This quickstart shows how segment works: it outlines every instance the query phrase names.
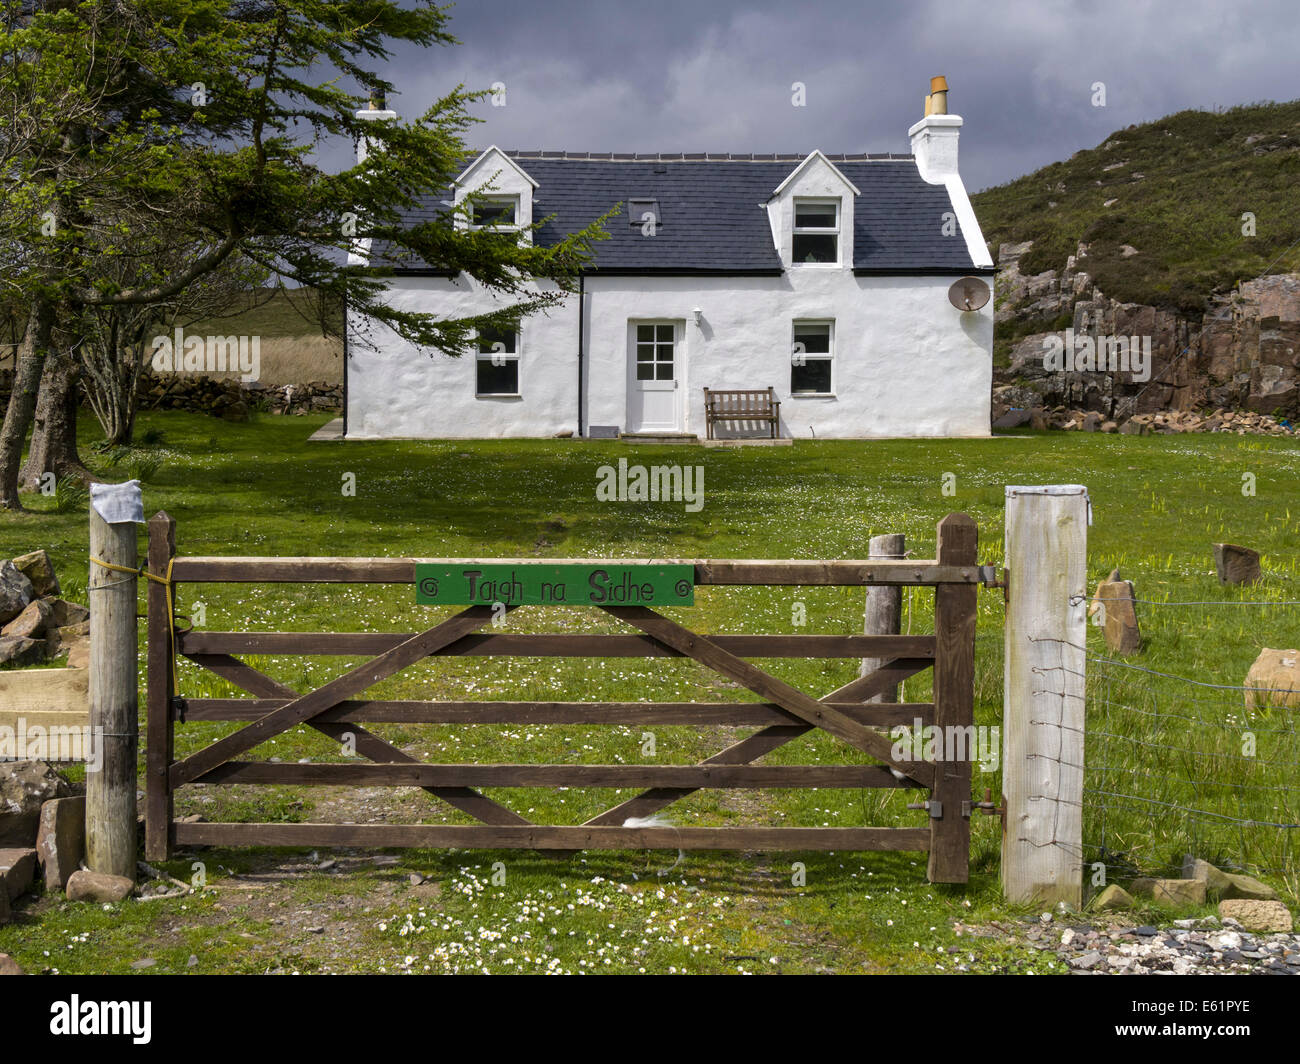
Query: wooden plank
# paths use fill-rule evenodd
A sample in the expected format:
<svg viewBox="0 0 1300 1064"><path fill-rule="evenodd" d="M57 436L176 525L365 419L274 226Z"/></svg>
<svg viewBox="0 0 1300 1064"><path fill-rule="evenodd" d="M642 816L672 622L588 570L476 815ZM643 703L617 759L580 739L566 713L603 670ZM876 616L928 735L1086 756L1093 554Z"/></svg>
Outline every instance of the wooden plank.
<svg viewBox="0 0 1300 1064"><path fill-rule="evenodd" d="M769 674L723 650L706 637L693 632L646 607L607 607L602 609L651 635L765 698L775 702L812 725L820 728L888 764L926 786L933 782L933 767L924 761L894 762L891 741Z"/></svg>
<svg viewBox="0 0 1300 1064"><path fill-rule="evenodd" d="M1088 496L1083 486L1006 487L1006 563L1010 573L1004 633L1003 802L1006 810L1001 857L1002 886L1005 897L1014 903L1053 906L1060 902L1079 908L1083 878L1082 823L1085 718Z"/></svg>
<svg viewBox="0 0 1300 1064"><path fill-rule="evenodd" d="M14 727L19 716L29 720L38 712L77 717L83 725L89 722L89 674L86 669L72 668L52 669L0 670L0 723Z"/></svg>
<svg viewBox="0 0 1300 1064"><path fill-rule="evenodd" d="M170 704L174 686L175 657L170 640L167 593L164 585L149 580L147 594L147 649L145 811L145 854L150 862L170 859L170 826L173 818L174 804L168 771L174 758L174 735ZM166 577L169 561L175 553L175 522L166 512L159 512L148 523L148 567L150 572Z"/></svg>
<svg viewBox="0 0 1300 1064"><path fill-rule="evenodd" d="M423 633L261 718L257 721L173 764L170 774L173 787L180 785L331 707L348 697L375 684L474 629L492 621L496 613L490 606L471 606Z"/></svg>
<svg viewBox="0 0 1300 1064"><path fill-rule="evenodd" d="M811 731L812 725L801 723L794 725L778 725L767 727L704 760L701 764L715 765L748 763ZM631 798L587 821L591 825L620 825L628 818L649 816L691 793L690 789L656 788ZM894 661L883 666L874 674L860 677L823 697L822 701L829 705L840 705L840 699L867 698L898 677L905 678L929 665L928 661L912 662L910 669L902 662Z"/></svg>
<svg viewBox="0 0 1300 1064"><path fill-rule="evenodd" d="M940 817L931 816L932 835L927 874L931 882L966 883L969 875L970 822L968 810L971 796L971 760L974 756L974 659L978 588L948 585L935 589L935 633L939 645L934 667L935 724L944 739L930 799L940 802ZM965 513L948 514L937 526L938 556L947 564L973 564L978 557L978 534L975 522ZM955 748L958 741L967 747L963 751Z"/></svg>
<svg viewBox="0 0 1300 1064"><path fill-rule="evenodd" d="M781 560L607 559L622 564L694 564L696 585L801 585L862 586L870 584L909 586L931 586L943 583L980 584L981 574L978 566L954 567L923 559L897 560ZM177 558L173 571L176 580L185 582L328 583L414 583L416 563L448 565L507 564L537 564L537 558L447 558L245 557L191 556ZM593 564L598 558L547 558L546 564Z"/></svg>
<svg viewBox="0 0 1300 1064"><path fill-rule="evenodd" d="M194 784L267 784L321 786L413 787L579 787L616 788L648 786L697 789L822 788L903 787L919 785L899 780L882 765L747 765L534 764L362 763L277 763L261 761L229 761L190 782Z"/></svg>
<svg viewBox="0 0 1300 1064"><path fill-rule="evenodd" d="M463 701L458 702L349 700L313 718L314 722L503 724L573 724L682 725L742 727L800 723L798 718L774 703L714 702L710 703ZM176 720L189 722L254 720L288 703L288 698L185 699L174 715ZM835 709L862 724L877 726L912 725L918 718L923 726L933 722L933 703L877 703L827 702Z"/></svg>
<svg viewBox="0 0 1300 1064"><path fill-rule="evenodd" d="M521 633L481 634L475 633L438 650L434 656L633 657L683 656L646 635L624 634ZM269 654L351 655L383 653L411 639L412 633L221 632L215 631L191 631L179 636L179 651L187 656L248 653ZM933 635L821 635L755 634L751 635L711 635L711 641L738 657L770 658L899 657L934 657Z"/></svg>
<svg viewBox="0 0 1300 1064"><path fill-rule="evenodd" d="M196 661L211 668L256 694L263 695L262 704L270 703L265 712L256 714L252 719L260 719L265 713L280 709L289 704L298 696L295 691L237 660L223 655L211 660L195 657ZM340 722L336 706L331 719L323 719L326 713L306 722L310 727L341 743L350 733L358 754L374 761L419 763L416 759L352 722ZM528 820L497 802L466 787L429 787L424 788L426 792L484 822L492 824L529 824Z"/></svg>
<svg viewBox="0 0 1300 1064"><path fill-rule="evenodd" d="M172 834L177 845L325 847L353 846L371 849L379 847L582 850L589 849L741 850L767 852L836 851L924 851L930 842L928 829L858 827L854 828L666 827L640 828L573 826L426 825L283 823L199 823L175 823Z"/></svg>

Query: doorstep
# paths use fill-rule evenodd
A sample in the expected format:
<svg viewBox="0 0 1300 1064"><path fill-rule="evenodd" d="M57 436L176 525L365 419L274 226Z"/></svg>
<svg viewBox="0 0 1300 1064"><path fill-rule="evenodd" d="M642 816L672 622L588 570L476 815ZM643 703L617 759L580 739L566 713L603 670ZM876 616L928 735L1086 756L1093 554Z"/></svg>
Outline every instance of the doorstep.
<svg viewBox="0 0 1300 1064"><path fill-rule="evenodd" d="M620 433L618 438L622 442L634 444L689 445L696 445L700 443L699 437L695 434L687 433Z"/></svg>

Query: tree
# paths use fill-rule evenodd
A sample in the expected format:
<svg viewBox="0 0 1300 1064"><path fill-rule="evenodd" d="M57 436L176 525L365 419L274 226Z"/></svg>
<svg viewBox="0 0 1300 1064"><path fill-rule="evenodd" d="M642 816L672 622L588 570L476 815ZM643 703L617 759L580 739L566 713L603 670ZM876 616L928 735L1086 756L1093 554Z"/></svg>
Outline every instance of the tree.
<svg viewBox="0 0 1300 1064"><path fill-rule="evenodd" d="M0 0L0 177L6 194L0 210L0 246L11 240L21 245L21 266L12 280L28 309L14 386L0 436L0 507L18 508L18 462L50 354L58 348L64 325L108 309L165 305L235 256L277 278L316 288L327 301L341 300L417 345L460 354L483 325L514 327L522 317L563 300L602 233L599 221L552 246L457 225L469 207L449 209L410 229L404 218L430 194L446 188L464 164L468 103L482 95L457 88L410 121L372 124L355 116L365 94L394 89L380 72L393 44L451 45L446 10L424 0L407 9L391 0L88 0L74 6L52 0L28 4L20 17L15 0ZM383 241L393 259L416 258L438 268L462 271L512 301L498 312L460 320L390 307L383 298L387 273L346 259L357 238ZM376 145L363 162L335 175L315 165L315 150L325 138L362 136ZM163 266L139 258L133 272L109 267L133 248L156 246L163 230L178 254ZM534 278L555 281L557 290L536 291ZM44 114L34 130L18 115Z"/></svg>

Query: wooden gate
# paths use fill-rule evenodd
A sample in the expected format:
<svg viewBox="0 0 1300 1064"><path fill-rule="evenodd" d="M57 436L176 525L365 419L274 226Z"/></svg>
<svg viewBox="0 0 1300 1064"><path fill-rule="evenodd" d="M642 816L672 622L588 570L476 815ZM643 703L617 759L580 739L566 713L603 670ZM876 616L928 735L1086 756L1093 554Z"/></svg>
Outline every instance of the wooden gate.
<svg viewBox="0 0 1300 1064"><path fill-rule="evenodd" d="M150 522L149 585L148 638L146 852L150 860L166 860L175 845L364 846L552 849L879 850L929 851L928 876L935 882L966 882L968 869L972 742L962 760L895 760L887 728L920 720L926 725L967 729L972 725L977 585L993 578L976 564L977 528L968 515L951 514L938 524L937 560L800 561L717 560L652 564L693 564L696 586L918 586L935 588L935 634L887 636L790 634L708 635L693 631L646 606L599 606L633 630L625 634L535 634L482 632L495 616L491 606L471 605L419 634L172 631L170 584L307 582L414 584L417 559L383 558L176 557L175 523L161 513ZM615 657L686 656L764 698L763 702L611 702L391 701L357 698L372 685L431 655ZM696 765L440 764L421 762L364 728L371 723L749 725L760 729ZM234 784L414 786L481 821L472 825L175 822L172 797L182 785ZM633 825L699 788L901 787L925 790L929 827L693 827ZM476 787L645 787L642 793L576 826L535 825ZM880 658L880 668L820 697L810 696L744 659L784 658ZM370 762L289 764L238 759L258 745L303 723L336 740L353 735L356 753ZM302 695L240 660L247 653L376 656L315 690ZM757 758L818 727L881 763L854 765L755 765ZM174 694L176 653L246 690L251 698L189 698ZM173 755L174 728L190 721L247 721L244 727L178 761ZM933 668L933 703L873 703L868 700L927 668Z"/></svg>

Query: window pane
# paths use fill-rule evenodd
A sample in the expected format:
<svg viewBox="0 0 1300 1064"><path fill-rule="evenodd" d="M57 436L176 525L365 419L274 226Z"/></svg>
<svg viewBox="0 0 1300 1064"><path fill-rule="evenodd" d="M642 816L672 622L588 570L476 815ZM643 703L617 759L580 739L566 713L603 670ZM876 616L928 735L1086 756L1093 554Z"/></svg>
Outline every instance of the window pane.
<svg viewBox="0 0 1300 1064"><path fill-rule="evenodd" d="M652 342L655 338L655 326L651 325L638 325L636 338L638 343L645 342Z"/></svg>
<svg viewBox="0 0 1300 1064"><path fill-rule="evenodd" d="M654 380L654 364L649 362L644 363L638 363L637 370L636 379L640 381Z"/></svg>
<svg viewBox="0 0 1300 1064"><path fill-rule="evenodd" d="M806 354L830 354L830 324L795 323L793 331L793 340L795 345L802 345L802 351ZM795 352L798 353L799 348L795 347Z"/></svg>
<svg viewBox="0 0 1300 1064"><path fill-rule="evenodd" d="M663 324L655 326L657 341L661 343L671 343L674 338L674 327L670 324Z"/></svg>
<svg viewBox="0 0 1300 1064"><path fill-rule="evenodd" d="M671 362L660 362L656 364L656 380L670 380L674 379L673 366Z"/></svg>
<svg viewBox="0 0 1300 1064"><path fill-rule="evenodd" d="M795 233L792 239L792 258L794 263L833 263L837 261L837 236L829 234L803 234Z"/></svg>
<svg viewBox="0 0 1300 1064"><path fill-rule="evenodd" d="M481 353L489 354L495 351L501 351L514 354L517 350L516 335L513 331L489 328L479 329L478 348ZM499 348L495 345L503 345Z"/></svg>
<svg viewBox="0 0 1300 1064"><path fill-rule="evenodd" d="M506 394L518 394L518 359L506 359L502 365L495 366L490 358L479 358L477 362L477 393L481 395Z"/></svg>
<svg viewBox="0 0 1300 1064"><path fill-rule="evenodd" d="M656 357L658 361L671 363L674 358L674 346L661 344L656 346Z"/></svg>
<svg viewBox="0 0 1300 1064"><path fill-rule="evenodd" d="M515 205L513 201L487 201L479 203L474 206L474 224L482 226L501 225L513 225L515 221Z"/></svg>
<svg viewBox="0 0 1300 1064"><path fill-rule="evenodd" d="M638 344L636 350L638 362L653 362L655 355L655 347L651 344Z"/></svg>
<svg viewBox="0 0 1300 1064"><path fill-rule="evenodd" d="M791 373L791 393L829 393L831 389L831 359L809 359L801 366L792 364Z"/></svg>
<svg viewBox="0 0 1300 1064"><path fill-rule="evenodd" d="M805 227L814 228L836 228L836 206L831 203L796 203L795 210L795 226L801 228Z"/></svg>

